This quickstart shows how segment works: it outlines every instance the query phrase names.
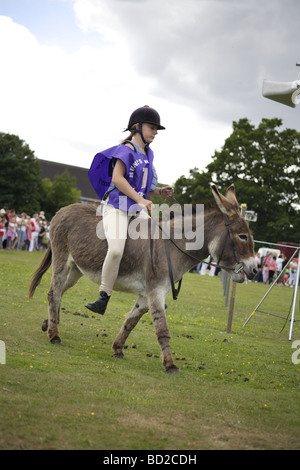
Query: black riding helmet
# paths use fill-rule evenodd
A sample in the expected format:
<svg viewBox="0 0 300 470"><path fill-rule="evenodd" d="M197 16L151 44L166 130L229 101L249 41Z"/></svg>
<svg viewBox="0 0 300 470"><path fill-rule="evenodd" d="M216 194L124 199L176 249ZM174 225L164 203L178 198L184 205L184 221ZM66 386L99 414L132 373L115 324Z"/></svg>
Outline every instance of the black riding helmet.
<svg viewBox="0 0 300 470"><path fill-rule="evenodd" d="M147 144L143 137L142 130L142 124L145 123L153 124L157 126L158 130L164 130L165 128L160 123L160 117L157 111L147 105L139 108L134 111L131 115L129 120L128 127L123 132L130 130L132 132L139 132L141 136L144 143ZM131 129L133 125L139 123L139 130Z"/></svg>

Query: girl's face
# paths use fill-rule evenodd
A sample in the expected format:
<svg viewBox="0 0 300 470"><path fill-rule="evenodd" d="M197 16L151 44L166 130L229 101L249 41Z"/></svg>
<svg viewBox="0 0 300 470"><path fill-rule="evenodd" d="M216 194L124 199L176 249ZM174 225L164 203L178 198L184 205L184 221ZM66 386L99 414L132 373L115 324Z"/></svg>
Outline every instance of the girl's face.
<svg viewBox="0 0 300 470"><path fill-rule="evenodd" d="M158 129L156 125L147 123L143 123L142 127L142 131L144 138L146 141L146 142L150 144L154 139L158 131Z"/></svg>

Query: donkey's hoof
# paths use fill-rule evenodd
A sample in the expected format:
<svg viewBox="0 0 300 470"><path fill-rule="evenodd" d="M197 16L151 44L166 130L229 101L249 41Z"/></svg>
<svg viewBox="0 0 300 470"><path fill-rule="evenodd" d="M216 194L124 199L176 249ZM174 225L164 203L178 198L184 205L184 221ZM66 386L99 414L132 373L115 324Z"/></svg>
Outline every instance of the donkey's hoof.
<svg viewBox="0 0 300 470"><path fill-rule="evenodd" d="M56 336L52 338L50 342L52 342L50 343L54 345L56 344L60 345L61 344L61 340L59 336Z"/></svg>
<svg viewBox="0 0 300 470"><path fill-rule="evenodd" d="M45 319L42 324L42 328L41 326L42 331L45 331L43 332L47 331L48 327L48 319Z"/></svg>
<svg viewBox="0 0 300 470"><path fill-rule="evenodd" d="M112 357L115 357L119 359L124 359L124 355L123 352L115 352Z"/></svg>
<svg viewBox="0 0 300 470"><path fill-rule="evenodd" d="M180 369L175 365L170 366L166 371L169 374L179 375L180 373Z"/></svg>

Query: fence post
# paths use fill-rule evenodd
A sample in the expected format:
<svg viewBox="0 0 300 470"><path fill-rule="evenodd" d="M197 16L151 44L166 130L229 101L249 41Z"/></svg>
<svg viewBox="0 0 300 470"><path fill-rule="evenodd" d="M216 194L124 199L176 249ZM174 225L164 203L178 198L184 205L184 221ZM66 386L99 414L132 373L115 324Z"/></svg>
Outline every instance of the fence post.
<svg viewBox="0 0 300 470"><path fill-rule="evenodd" d="M228 318L226 333L230 333L231 331L232 323L233 319L234 307L235 302L236 286L236 282L232 281L232 285L230 302ZM244 217L245 217L247 206L247 204L242 204L241 207L241 216Z"/></svg>
<svg viewBox="0 0 300 470"><path fill-rule="evenodd" d="M227 328L226 332L229 333L231 332L232 322L233 318L234 306L235 300L236 286L236 282L232 281L232 285L230 302L229 311L228 317Z"/></svg>

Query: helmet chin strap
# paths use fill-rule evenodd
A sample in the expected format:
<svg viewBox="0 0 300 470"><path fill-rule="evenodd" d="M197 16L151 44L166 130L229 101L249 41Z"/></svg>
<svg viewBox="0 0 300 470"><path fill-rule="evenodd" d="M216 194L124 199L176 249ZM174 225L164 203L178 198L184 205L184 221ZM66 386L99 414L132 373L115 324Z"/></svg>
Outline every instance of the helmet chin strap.
<svg viewBox="0 0 300 470"><path fill-rule="evenodd" d="M137 125L139 126L138 129L131 130L131 132L139 133L141 137L144 144L145 144L145 148L148 148L149 146L149 142L148 144L144 138L142 131L142 122L141 122Z"/></svg>

